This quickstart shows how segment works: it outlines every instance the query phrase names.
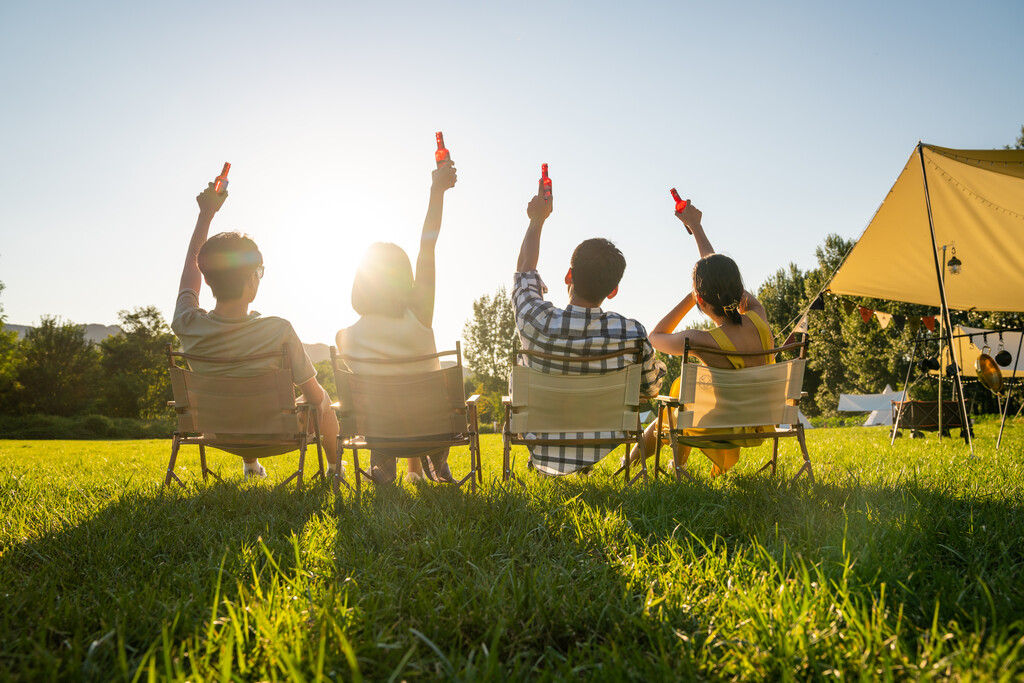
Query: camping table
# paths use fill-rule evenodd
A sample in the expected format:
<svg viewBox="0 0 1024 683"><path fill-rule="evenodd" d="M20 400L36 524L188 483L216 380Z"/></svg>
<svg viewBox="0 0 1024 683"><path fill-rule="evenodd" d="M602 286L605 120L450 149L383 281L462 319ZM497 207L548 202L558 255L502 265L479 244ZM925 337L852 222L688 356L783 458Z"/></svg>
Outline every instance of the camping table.
<svg viewBox="0 0 1024 683"><path fill-rule="evenodd" d="M902 407L902 413L899 417L899 427L910 428L912 437L919 431L938 431L938 401L927 401L911 400L902 402L892 401L892 411L894 426ZM959 401L943 401L943 435L948 435L948 429L957 428L961 429L961 435L966 441L967 435L963 427L963 423ZM969 413L970 407L969 400L967 405Z"/></svg>

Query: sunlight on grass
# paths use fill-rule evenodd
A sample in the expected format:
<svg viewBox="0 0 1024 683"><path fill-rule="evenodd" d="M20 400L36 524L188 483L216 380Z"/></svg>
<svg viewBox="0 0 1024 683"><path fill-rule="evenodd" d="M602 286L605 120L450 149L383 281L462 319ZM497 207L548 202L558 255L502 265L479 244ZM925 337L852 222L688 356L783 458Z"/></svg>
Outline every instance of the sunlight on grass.
<svg viewBox="0 0 1024 683"><path fill-rule="evenodd" d="M800 465L795 444L783 444L779 478L755 473L770 448L746 450L739 466L726 476L710 480L706 458L693 456L694 483L665 480L623 491L621 479L611 479L619 454L612 454L592 476L542 481L526 472L523 450L516 461L525 486L500 485L501 438L484 436L485 487L477 496L440 486L367 487L360 507L347 492L337 501L325 485L312 482L301 492L273 488L295 465L296 455L268 460L269 481L243 482L237 458L214 452L210 462L226 481L202 483L196 451L183 450L178 469L187 490L159 486L169 451L168 441L80 442L0 441L0 628L0 678L175 679L388 679L457 678L467 680L600 678L949 678L1020 679L1024 634L1024 550L1021 543L1024 422L1010 426L1000 451L994 451L995 423L978 425L977 458L971 460L960 440L902 439L890 448L885 429L812 430L808 440L818 482L786 483ZM453 453L453 471L465 471L469 455Z"/></svg>

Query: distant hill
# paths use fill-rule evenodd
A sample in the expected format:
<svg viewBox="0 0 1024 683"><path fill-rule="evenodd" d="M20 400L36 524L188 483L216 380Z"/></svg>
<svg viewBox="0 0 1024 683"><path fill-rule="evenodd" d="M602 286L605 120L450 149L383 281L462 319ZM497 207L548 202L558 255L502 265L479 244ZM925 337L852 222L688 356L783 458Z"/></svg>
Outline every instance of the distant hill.
<svg viewBox="0 0 1024 683"><path fill-rule="evenodd" d="M88 324L84 326L86 339L91 342L98 343L110 336L115 336L123 333L122 329L116 325L107 326L96 324ZM16 331L19 339L23 339L26 333L32 326L9 324L3 326L4 331Z"/></svg>

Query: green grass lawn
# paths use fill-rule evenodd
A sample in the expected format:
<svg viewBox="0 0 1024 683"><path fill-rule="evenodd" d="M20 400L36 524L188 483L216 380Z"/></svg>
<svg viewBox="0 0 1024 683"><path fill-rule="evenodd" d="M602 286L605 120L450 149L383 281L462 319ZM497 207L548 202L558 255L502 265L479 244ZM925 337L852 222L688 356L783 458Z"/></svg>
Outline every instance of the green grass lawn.
<svg viewBox="0 0 1024 683"><path fill-rule="evenodd" d="M978 425L975 460L959 439L900 440L890 448L885 428L813 429L807 438L818 483L786 481L800 464L795 442L783 442L780 477L754 474L770 446L747 450L735 471L709 480L707 459L695 455L693 484L663 480L625 491L609 476L619 458L613 454L592 476L543 481L526 475L524 451L516 459L526 488L499 486L500 437L483 437L486 486L474 496L441 486L370 488L357 508L350 493L337 501L324 485L281 491L271 489L295 464L293 455L265 460L270 481L243 483L238 458L214 452L211 464L227 476L224 483L201 483L196 449L184 449L177 468L188 490L160 488L170 442L0 441L0 679L361 679L379 680L634 679L968 678L1019 680L1024 674L1023 420L1009 427L1000 451L994 450L996 423ZM465 450L451 458L456 474L467 466Z"/></svg>

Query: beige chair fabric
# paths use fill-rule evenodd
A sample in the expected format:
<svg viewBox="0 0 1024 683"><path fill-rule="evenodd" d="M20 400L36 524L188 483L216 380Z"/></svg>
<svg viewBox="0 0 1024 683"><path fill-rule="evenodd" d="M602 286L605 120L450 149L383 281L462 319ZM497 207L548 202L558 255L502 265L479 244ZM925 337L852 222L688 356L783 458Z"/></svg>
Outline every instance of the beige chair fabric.
<svg viewBox="0 0 1024 683"><path fill-rule="evenodd" d="M770 468L775 474L780 438L794 437L798 440L804 461L794 480L806 472L813 483L814 476L799 415L798 403L802 395L802 385L806 362L807 340L768 351L738 355L774 355L783 351L799 350L799 357L785 362L738 369L720 369L687 362L688 354L696 350L706 354L737 355L736 351L724 352L720 349L688 347L683 359L678 396L658 396L660 405L671 410L659 410L657 456L665 433L669 438L675 463L676 480L691 476L685 469L686 462L679 449L683 445L707 449L726 448L747 445L757 445L764 439L773 439L772 457L759 471ZM662 421L666 415L668 420L667 427Z"/></svg>
<svg viewBox="0 0 1024 683"><path fill-rule="evenodd" d="M557 375L522 366L513 367L511 379L511 432L517 433L632 431L636 429L641 375L641 365L635 364L622 369L602 374L574 375Z"/></svg>
<svg viewBox="0 0 1024 683"><path fill-rule="evenodd" d="M358 451L379 449L397 457L421 457L427 450L463 445L470 448L470 472L455 483L460 487L469 482L474 492L478 481L482 483L478 424L476 410L479 395L465 399L461 346L457 343L455 349L425 356L401 359L374 359L371 364L389 367L381 374L351 372L344 356L338 355L336 347L331 347L332 365L340 401L333 406L339 417L338 458L346 447L353 451L357 501L361 493L361 474L369 478L369 473L360 469ZM435 371L403 374L395 368L422 366L424 360L439 359L446 356L455 356L456 365ZM372 362L360 358L362 364Z"/></svg>
<svg viewBox="0 0 1024 683"><path fill-rule="evenodd" d="M600 446L616 446L625 443L628 449L633 442L643 451L642 426L639 415L643 349L641 340L634 346L614 353L595 356L571 356L575 361L588 362L619 355L633 355L637 359L626 367L601 373L570 375L549 373L526 366L514 366L510 378L510 395L503 398L505 417L503 428L503 480L512 479L511 447L515 445ZM624 467L626 487L641 479L647 481L646 459L642 457L638 474L631 476L628 462ZM593 434L611 432L626 435L613 438L569 438L563 435L573 433ZM523 350L519 354L550 358L548 354ZM545 438L544 434L559 434L560 438Z"/></svg>
<svg viewBox="0 0 1024 683"><path fill-rule="evenodd" d="M454 366L434 372L387 376L359 375L343 370L336 370L335 374L339 397L341 428L342 433L371 438L409 439L432 435L449 435L466 433L468 429L467 414L461 366Z"/></svg>
<svg viewBox="0 0 1024 683"><path fill-rule="evenodd" d="M798 409L794 402L800 399L806 360L795 359L786 362L741 369L719 369L691 363L685 364L682 369L679 401L687 407L679 413L677 428L717 428L788 424L799 422Z"/></svg>
<svg viewBox="0 0 1024 683"><path fill-rule="evenodd" d="M184 486L174 471L177 454L181 445L199 445L203 480L210 474L219 476L207 467L205 452L207 446L245 457L267 457L299 450L300 455L298 468L281 485L296 479L301 488L306 448L312 441L317 446L320 476L324 476L323 461L315 410L295 400L295 391L286 351L282 351L282 368L251 377L234 377L198 374L176 365L175 359L188 360L191 356L168 349L169 369L174 399L170 404L175 410L178 426L172 441L172 452L165 480L165 486L173 480ZM237 363L246 359L204 359L205 363Z"/></svg>

